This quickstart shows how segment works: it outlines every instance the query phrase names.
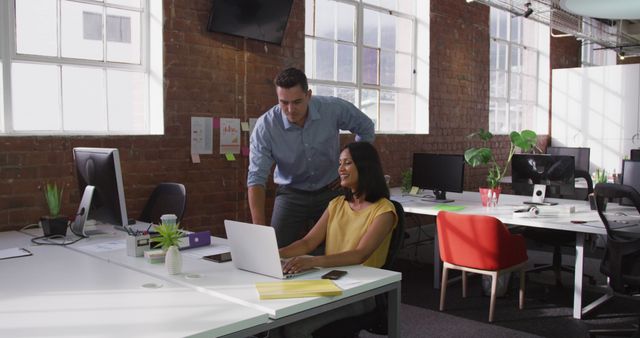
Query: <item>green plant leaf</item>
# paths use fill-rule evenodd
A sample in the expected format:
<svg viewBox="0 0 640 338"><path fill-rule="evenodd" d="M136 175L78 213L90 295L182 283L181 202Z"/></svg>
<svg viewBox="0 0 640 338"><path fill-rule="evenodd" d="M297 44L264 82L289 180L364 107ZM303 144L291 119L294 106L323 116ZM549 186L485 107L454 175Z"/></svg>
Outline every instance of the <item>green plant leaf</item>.
<svg viewBox="0 0 640 338"><path fill-rule="evenodd" d="M464 156L466 162L473 167L489 163L492 160L493 156L491 149L487 148L470 148L465 151Z"/></svg>
<svg viewBox="0 0 640 338"><path fill-rule="evenodd" d="M45 198L49 211L49 215L52 217L57 217L59 216L62 204L62 198L64 189L62 188L59 189L56 183L47 183L44 187L44 194Z"/></svg>
<svg viewBox="0 0 640 338"><path fill-rule="evenodd" d="M512 144L519 148L524 152L529 152L532 148L536 146L537 142L537 136L535 132L530 130L524 130L519 133L514 131L510 133L510 139Z"/></svg>
<svg viewBox="0 0 640 338"><path fill-rule="evenodd" d="M482 128L480 128L479 131L472 133L467 136L467 138L471 138L478 137L483 141L488 142L493 136L492 132L486 131Z"/></svg>
<svg viewBox="0 0 640 338"><path fill-rule="evenodd" d="M180 238L182 237L183 233L181 229L179 229L179 224L162 224L155 227L155 231L158 231L158 236L150 238L152 243L157 243L159 244L153 247L157 247L159 246L165 251L171 246L178 246L180 242Z"/></svg>

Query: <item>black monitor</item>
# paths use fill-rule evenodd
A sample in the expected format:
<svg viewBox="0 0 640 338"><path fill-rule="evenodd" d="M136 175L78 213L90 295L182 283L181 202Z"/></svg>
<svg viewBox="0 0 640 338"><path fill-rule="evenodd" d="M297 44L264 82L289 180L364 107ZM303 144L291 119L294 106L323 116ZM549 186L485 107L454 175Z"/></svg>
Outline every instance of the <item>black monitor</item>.
<svg viewBox="0 0 640 338"><path fill-rule="evenodd" d="M432 190L435 196L435 202L452 202L452 200L447 200L446 195L446 191L463 193L464 167L464 155L417 153L413 153L412 176L412 185L422 189Z"/></svg>
<svg viewBox="0 0 640 338"><path fill-rule="evenodd" d="M80 193L84 195L86 187L93 187L93 197L90 196L90 205L87 218L103 224L110 224L121 229L128 225L128 221L118 149L106 148L73 148L73 154Z"/></svg>
<svg viewBox="0 0 640 338"><path fill-rule="evenodd" d="M631 149L630 152L630 159L634 161L640 161L640 149Z"/></svg>
<svg viewBox="0 0 640 338"><path fill-rule="evenodd" d="M632 187L640 192L640 161L628 160L623 160L622 173L622 179L621 183ZM630 199L624 198L620 201L620 205L634 206L633 202Z"/></svg>
<svg viewBox="0 0 640 338"><path fill-rule="evenodd" d="M581 170L589 174L590 160L590 148L582 147L548 147L546 153L553 155L566 155L574 157L575 165L575 170Z"/></svg>
<svg viewBox="0 0 640 338"><path fill-rule="evenodd" d="M573 156L561 155L537 154L514 154L512 158L512 188L514 193L518 195L533 195L534 184L541 184L546 186L546 195L555 197L570 196L574 196L575 182L574 178L575 164Z"/></svg>
<svg viewBox="0 0 640 338"><path fill-rule="evenodd" d="M277 44L281 44L291 9L293 0L213 0L212 8L210 14L207 29L212 32L220 32L253 39Z"/></svg>

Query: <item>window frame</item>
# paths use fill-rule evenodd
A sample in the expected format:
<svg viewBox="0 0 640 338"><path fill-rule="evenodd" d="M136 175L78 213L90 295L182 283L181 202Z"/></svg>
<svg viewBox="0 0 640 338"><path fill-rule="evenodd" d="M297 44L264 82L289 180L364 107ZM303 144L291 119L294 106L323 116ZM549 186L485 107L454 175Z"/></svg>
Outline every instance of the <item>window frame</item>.
<svg viewBox="0 0 640 338"><path fill-rule="evenodd" d="M548 103L542 103L543 94L540 88L540 83L546 80L541 76L547 73L546 82L550 82L550 69L541 70L542 63L541 59L545 54L549 59L549 45L546 51L540 48L539 43L540 23L534 22L537 31L535 36L536 46L527 45L525 41L525 30L526 18L520 17L512 17L509 12L493 7L489 11L500 13L500 17L492 21L490 13L489 26L489 36L491 46L506 46L504 55L507 60L501 60L500 64L504 63L506 69L496 68L493 62L489 62L489 131L498 135L508 135L512 130L533 129L540 134L549 134L549 123L540 123L536 114L549 109ZM506 77L506 81L503 96L494 95L494 89L497 84L493 83L495 73ZM527 52L535 54L535 75L526 72L524 59ZM525 97L525 87L524 83L526 79L536 84L532 87L535 93L530 100ZM531 116L532 125L528 125L524 122L525 112L530 109L534 111ZM519 57L520 61L515 70L513 63L513 50L519 51ZM519 79L519 97L513 97L513 83ZM516 32L518 36L515 41L513 35L515 21L518 25ZM498 114L505 114L501 119L496 118ZM499 27L493 27L494 21ZM506 22L506 27L501 26ZM505 16L508 20L503 20ZM496 55L500 55L496 50Z"/></svg>
<svg viewBox="0 0 640 338"><path fill-rule="evenodd" d="M317 36L315 29L315 7L305 9L314 12L310 15L313 21L311 36L305 28L305 53L311 53L310 57L306 57L306 62L312 62L312 66L306 65L308 78L310 87L323 86L334 88L334 93L341 88L346 88L355 92L354 103L359 109L363 110L363 91L373 90L377 92L377 97L375 117L376 121L376 134L428 134L428 87L420 89L418 83L417 74L427 77L428 84L428 41L419 45L418 41L419 37L425 31L421 31L421 17L417 14L413 15L398 11L385 8L359 0L329 0L338 3L348 4L354 7L356 23L354 27L354 42L341 40L336 34L331 38ZM364 10L372 10L379 13L389 14L403 19L410 20L412 32L411 47L408 53L397 48L393 50L379 46L369 46L364 44ZM355 78L353 82L339 81L337 75L338 69L336 57L338 52L334 52L333 80L315 79L316 47L318 41L331 43L335 45L345 44L355 47L355 54L353 60ZM386 129L380 130L382 96L387 92L391 92L395 95L401 94L410 96L412 100L414 125L414 130L399 129L397 123L393 130ZM409 56L411 60L411 73L407 88L396 86L383 85L381 81L380 60L382 52L391 52ZM363 68L362 61L364 48L370 48L376 51L378 62L378 85L365 83L363 79ZM428 2L420 0L415 3L415 13L421 13L426 10L425 19L429 16ZM398 121L397 106L398 98L394 101L396 121ZM311 3L315 6L317 0L308 0L305 5ZM420 55L420 47L424 47L426 55ZM420 57L425 58L424 65L419 65ZM309 40L313 45L311 50L306 47ZM422 111L424 116L417 116L417 111ZM416 101L420 99L427 102L422 104ZM422 24L428 27L428 22ZM381 39L378 35L378 44Z"/></svg>
<svg viewBox="0 0 640 338"><path fill-rule="evenodd" d="M162 38L163 6L162 1L148 0L140 0L140 8L91 0L68 0L69 2L100 6L102 10L104 35L106 34L105 20L109 9L135 11L140 13L140 64L108 61L106 53L103 54L103 60L76 59L62 56L60 50L61 4L63 0L56 0L57 56L49 56L17 53L16 0L1 2L0 22L3 33L0 32L0 58L2 62L3 72L2 80L3 84L2 93L4 100L4 112L0 111L0 136L75 135L103 136L120 135L162 135L164 131L163 53ZM105 96L107 91L106 80L108 70L129 71L145 75L146 94L144 98L146 122L144 128L136 130L88 130L84 131L66 130L62 127L57 130L14 130L12 111L12 76L11 67L14 62L19 63L30 63L56 66L62 71L62 67L69 66L89 67L102 70L105 78ZM58 93L61 115L63 105L62 94ZM102 44L105 51L109 41L103 36ZM58 81L62 82L62 73Z"/></svg>

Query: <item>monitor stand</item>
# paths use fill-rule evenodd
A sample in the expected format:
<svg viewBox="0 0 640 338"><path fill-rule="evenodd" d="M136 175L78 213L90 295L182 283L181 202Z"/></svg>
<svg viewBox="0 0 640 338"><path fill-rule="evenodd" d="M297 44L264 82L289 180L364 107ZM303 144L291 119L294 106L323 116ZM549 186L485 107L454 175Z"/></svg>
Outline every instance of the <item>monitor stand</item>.
<svg viewBox="0 0 640 338"><path fill-rule="evenodd" d="M448 199L446 197L446 191L434 189L433 193L435 197L433 199L427 198L420 199L423 201L431 202L436 203L449 203L454 202L454 200Z"/></svg>

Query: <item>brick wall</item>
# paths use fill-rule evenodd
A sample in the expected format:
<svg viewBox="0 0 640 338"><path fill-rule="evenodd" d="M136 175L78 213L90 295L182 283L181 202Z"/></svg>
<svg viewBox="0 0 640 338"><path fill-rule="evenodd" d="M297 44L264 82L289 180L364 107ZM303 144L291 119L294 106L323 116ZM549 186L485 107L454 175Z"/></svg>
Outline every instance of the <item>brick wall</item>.
<svg viewBox="0 0 640 338"><path fill-rule="evenodd" d="M164 181L184 182L188 192L187 212L182 224L191 230L210 229L215 234L223 234L222 220L226 218L250 220L245 187L247 159L239 156L236 162L229 162L219 155L202 155L199 165L190 162L190 117L234 117L245 121L250 117L256 117L277 102L271 80L279 70L289 66L304 67L304 0L296 0L282 46L268 45L254 41L205 31L210 4L209 0L164 0L165 121L166 136L104 137L0 137L0 230L18 229L27 224L36 222L47 211L40 187L43 182L56 181L66 185L63 212L74 213L80 198L74 174L71 149L78 146L120 148L128 211L131 217L138 216L154 185ZM392 175L392 184L399 185L401 172L410 166L413 151L459 153L474 144L464 137L478 128L488 126L489 9L485 6L460 0L431 0L430 111L431 135L379 135L375 143L380 151L386 172ZM485 181L486 169L468 169L465 174L465 189L475 189ZM498 137L493 146L505 155L509 145L507 137ZM565 58L575 58L575 50L570 48ZM347 142L353 139L345 134L341 141ZM247 144L249 136L243 133L243 144ZM546 144L547 136L541 136L540 143ZM272 197L272 186L267 193Z"/></svg>

